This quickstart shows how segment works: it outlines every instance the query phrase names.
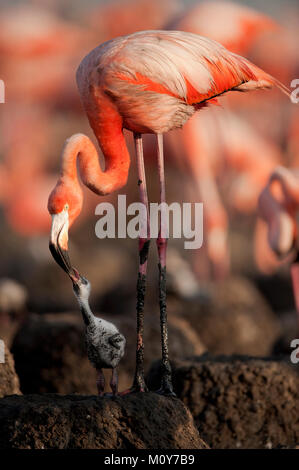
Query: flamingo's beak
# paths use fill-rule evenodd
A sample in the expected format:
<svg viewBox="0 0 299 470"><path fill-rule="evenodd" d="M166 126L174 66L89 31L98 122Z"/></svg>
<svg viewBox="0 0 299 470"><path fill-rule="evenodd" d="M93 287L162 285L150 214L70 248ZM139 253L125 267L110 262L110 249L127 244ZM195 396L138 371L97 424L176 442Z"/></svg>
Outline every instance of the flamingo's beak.
<svg viewBox="0 0 299 470"><path fill-rule="evenodd" d="M52 222L49 245L50 250L52 255L55 260L68 275L73 283L77 283L79 279L79 274L77 270L72 267L69 256L68 251L68 211L64 209L63 211L57 214L52 214Z"/></svg>

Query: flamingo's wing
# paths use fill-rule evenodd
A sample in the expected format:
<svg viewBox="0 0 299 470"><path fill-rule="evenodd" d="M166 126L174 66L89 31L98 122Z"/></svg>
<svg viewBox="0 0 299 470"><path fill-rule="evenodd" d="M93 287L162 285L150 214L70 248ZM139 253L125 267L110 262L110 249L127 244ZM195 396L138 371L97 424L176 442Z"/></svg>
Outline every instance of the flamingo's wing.
<svg viewBox="0 0 299 470"><path fill-rule="evenodd" d="M245 91L260 88L267 88L277 84L275 79L242 57L230 52L216 42L195 34L178 31L148 31L138 33L122 39L121 45L114 49L109 66L105 68L106 77L110 83L117 79L138 87L145 91L167 94L183 100L190 105L200 103L231 90Z"/></svg>
<svg viewBox="0 0 299 470"><path fill-rule="evenodd" d="M108 342L114 347L117 349L120 349L120 342L121 344L124 340L124 338L122 334L117 333L112 336L108 338Z"/></svg>

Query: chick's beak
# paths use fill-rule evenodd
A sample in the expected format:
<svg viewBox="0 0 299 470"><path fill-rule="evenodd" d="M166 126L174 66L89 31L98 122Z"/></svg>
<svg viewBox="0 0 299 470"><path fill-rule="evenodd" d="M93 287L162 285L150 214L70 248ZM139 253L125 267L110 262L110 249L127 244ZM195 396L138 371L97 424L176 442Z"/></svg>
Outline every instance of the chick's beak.
<svg viewBox="0 0 299 470"><path fill-rule="evenodd" d="M78 282L79 278L79 275L76 269L72 267L69 257L68 250L68 214L67 210L63 210L63 211L57 214L52 215L52 222L49 245L49 248L54 259L69 276L73 283Z"/></svg>

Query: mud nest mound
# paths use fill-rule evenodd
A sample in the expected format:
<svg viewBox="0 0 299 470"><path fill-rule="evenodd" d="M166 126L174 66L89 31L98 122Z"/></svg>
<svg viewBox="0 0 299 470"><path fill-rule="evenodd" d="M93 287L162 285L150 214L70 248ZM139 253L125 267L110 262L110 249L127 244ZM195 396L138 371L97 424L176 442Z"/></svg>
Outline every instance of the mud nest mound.
<svg viewBox="0 0 299 470"><path fill-rule="evenodd" d="M0 363L0 398L1 398L7 395L20 394L19 378L18 377L15 370L14 360L12 355L9 350L5 347L4 363Z"/></svg>
<svg viewBox="0 0 299 470"><path fill-rule="evenodd" d="M188 449L207 448L206 444L200 438L189 411L179 399L168 398L152 393L144 393L111 398L103 397L70 395L62 396L53 394L18 396L10 396L0 400L0 448L12 448L43 449L56 448L63 449L72 448L119 449Z"/></svg>
<svg viewBox="0 0 299 470"><path fill-rule="evenodd" d="M235 356L227 357L223 356L217 357L205 355L182 361L172 362L173 371L174 388L178 396L191 411L200 434L211 448L259 448L296 447L299 443L299 371L298 366L293 366L286 362L282 361ZM154 363L148 377L148 382L153 390L160 382L160 363Z"/></svg>
<svg viewBox="0 0 299 470"><path fill-rule="evenodd" d="M173 302L169 310L188 321L200 337L210 353L217 354L241 354L253 356L265 356L270 354L274 344L280 334L279 322L264 298L251 282L243 278L233 278L211 285L208 289L209 296L203 301Z"/></svg>
<svg viewBox="0 0 299 470"><path fill-rule="evenodd" d="M15 358L17 372L19 376L23 393L89 393L97 394L96 383L96 372L88 360L85 347L84 325L80 313L31 315L22 327L14 340L13 351ZM124 390L132 385L135 367L136 347L136 316L114 315L112 320L126 337L127 342L125 356L118 367L119 379L119 390ZM187 322L181 319L172 318L169 327L169 333L171 337L171 353L174 358L187 354L194 355L200 354L205 350L196 333L192 330ZM149 369L152 361L161 358L160 329L159 316L147 316L145 323L145 369ZM109 384L111 371L104 371ZM111 321L111 317L101 315L101 317Z"/></svg>

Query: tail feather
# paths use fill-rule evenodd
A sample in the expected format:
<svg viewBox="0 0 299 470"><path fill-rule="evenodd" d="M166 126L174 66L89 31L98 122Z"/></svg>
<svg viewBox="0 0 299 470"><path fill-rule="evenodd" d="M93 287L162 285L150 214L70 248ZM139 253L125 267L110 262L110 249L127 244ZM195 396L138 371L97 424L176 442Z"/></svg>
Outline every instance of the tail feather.
<svg viewBox="0 0 299 470"><path fill-rule="evenodd" d="M290 97L291 91L289 88L277 79L264 71L246 59L242 58L242 59L250 70L254 75L254 80L250 80L236 87L235 90L242 91L251 91L256 89L271 88L275 86L281 90L285 94Z"/></svg>
<svg viewBox="0 0 299 470"><path fill-rule="evenodd" d="M283 93L290 97L291 93L291 90L285 85L277 79L273 77L271 77L275 86L279 88Z"/></svg>

